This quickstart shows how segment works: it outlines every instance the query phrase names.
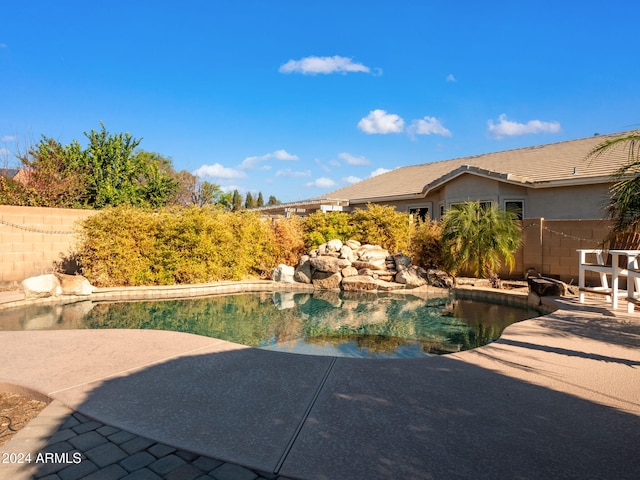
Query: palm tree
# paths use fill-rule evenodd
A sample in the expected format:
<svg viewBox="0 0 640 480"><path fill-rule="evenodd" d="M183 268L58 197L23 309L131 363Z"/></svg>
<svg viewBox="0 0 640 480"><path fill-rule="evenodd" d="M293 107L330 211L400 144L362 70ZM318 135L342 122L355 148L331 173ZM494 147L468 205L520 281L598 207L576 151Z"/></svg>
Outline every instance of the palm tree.
<svg viewBox="0 0 640 480"><path fill-rule="evenodd" d="M616 149L623 148L628 148L628 162L622 167L617 170L611 178L614 183L609 189L610 199L607 209L608 216L613 220L613 234L637 229L640 225L640 129L622 136L608 139L599 144L590 151L586 158L593 160Z"/></svg>
<svg viewBox="0 0 640 480"><path fill-rule="evenodd" d="M442 237L444 259L448 270L454 274L461 270L472 270L477 277L484 278L494 277L504 261L511 271L515 265L515 252L521 244L522 240L521 226L514 213L500 209L494 205L489 206L473 201L469 201L451 208L445 215L442 221L443 230Z"/></svg>

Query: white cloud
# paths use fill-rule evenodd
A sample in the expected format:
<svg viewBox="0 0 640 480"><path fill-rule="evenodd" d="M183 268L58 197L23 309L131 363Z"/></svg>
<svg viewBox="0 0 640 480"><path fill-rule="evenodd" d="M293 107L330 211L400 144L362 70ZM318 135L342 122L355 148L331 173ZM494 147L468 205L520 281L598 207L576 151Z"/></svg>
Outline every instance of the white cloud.
<svg viewBox="0 0 640 480"><path fill-rule="evenodd" d="M547 133L558 133L561 129L560 123L555 121L548 122L537 120L531 120L525 124L507 120L506 114L501 114L499 117L499 123L494 124L493 120L488 120L488 130L496 139L500 139L506 136L516 136L528 134Z"/></svg>
<svg viewBox="0 0 640 480"><path fill-rule="evenodd" d="M300 158L298 156L288 153L285 149L281 149L273 152L269 153L259 156L251 156L244 159L240 166L241 169L245 169L250 170L255 168L256 164L260 162L269 160L273 158L278 160L291 161L297 160Z"/></svg>
<svg viewBox="0 0 640 480"><path fill-rule="evenodd" d="M18 137L14 135L6 135L0 138L0 142L12 142L16 141Z"/></svg>
<svg viewBox="0 0 640 480"><path fill-rule="evenodd" d="M403 131L404 127L404 120L399 116L395 114L388 114L385 110L377 109L372 111L365 117L360 120L358 124L359 129L368 134L378 134L399 133Z"/></svg>
<svg viewBox="0 0 640 480"><path fill-rule="evenodd" d="M194 172L194 175L201 177L226 178L226 179L235 178L243 178L247 175L242 171L231 168L225 167L218 163L211 165L203 165Z"/></svg>
<svg viewBox="0 0 640 480"><path fill-rule="evenodd" d="M370 161L366 157L362 156L355 156L345 152L338 154L338 157L345 161L348 165L356 166L369 165Z"/></svg>
<svg viewBox="0 0 640 480"><path fill-rule="evenodd" d="M295 161L299 159L299 157L295 155L289 153L285 150L283 149L282 149L274 151L271 155L277 160L290 161Z"/></svg>
<svg viewBox="0 0 640 480"><path fill-rule="evenodd" d="M311 172L310 170L302 171L294 171L288 168L286 169L278 170L275 174L276 177L309 177L311 176Z"/></svg>
<svg viewBox="0 0 640 480"><path fill-rule="evenodd" d="M0 156L5 156L10 154L10 153L9 149L2 147L0 147Z"/></svg>
<svg viewBox="0 0 640 480"><path fill-rule="evenodd" d="M446 81L449 82L455 82L457 81L453 74L450 74L446 77Z"/></svg>
<svg viewBox="0 0 640 480"><path fill-rule="evenodd" d="M347 183L352 184L359 182L362 180L361 178L353 176L349 176L342 179L342 180Z"/></svg>
<svg viewBox="0 0 640 480"><path fill-rule="evenodd" d="M413 120L409 128L408 126L408 131L411 136L416 135L429 135L433 134L445 136L450 136L452 135L450 131L442 125L440 121L434 117L425 116L423 119Z"/></svg>
<svg viewBox="0 0 640 480"><path fill-rule="evenodd" d="M370 177L370 178L386 173L391 171L390 169L386 169L381 167L371 172Z"/></svg>
<svg viewBox="0 0 640 480"><path fill-rule="evenodd" d="M323 57L313 56L305 57L299 60L290 60L279 68L279 72L288 74L293 73L299 73L307 75L358 72L370 73L370 68L362 64L353 62L351 58L336 55L331 57Z"/></svg>
<svg viewBox="0 0 640 480"><path fill-rule="evenodd" d="M339 161L334 159L330 160L329 160L328 164L334 167L340 167L341 165Z"/></svg>
<svg viewBox="0 0 640 480"><path fill-rule="evenodd" d="M328 178L324 177L321 177L313 181L306 184L307 187L328 188L335 186L335 182L332 180Z"/></svg>

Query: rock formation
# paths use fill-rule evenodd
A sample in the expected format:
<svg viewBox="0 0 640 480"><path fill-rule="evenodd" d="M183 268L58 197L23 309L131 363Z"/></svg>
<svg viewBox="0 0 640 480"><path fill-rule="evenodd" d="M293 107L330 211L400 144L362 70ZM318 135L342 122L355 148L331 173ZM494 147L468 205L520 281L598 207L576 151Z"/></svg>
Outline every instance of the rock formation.
<svg viewBox="0 0 640 480"><path fill-rule="evenodd" d="M302 256L293 274L293 281L313 285L316 289L329 290L342 289L346 291L361 291L390 290L419 287L425 285L433 285L446 288L453 286L453 279L444 272L436 270L428 270L411 264L411 258L401 253L390 254L387 250L379 246L367 244L363 245L353 239L344 243L336 238ZM281 265L271 273L274 281L288 281L281 278L281 269L285 266Z"/></svg>

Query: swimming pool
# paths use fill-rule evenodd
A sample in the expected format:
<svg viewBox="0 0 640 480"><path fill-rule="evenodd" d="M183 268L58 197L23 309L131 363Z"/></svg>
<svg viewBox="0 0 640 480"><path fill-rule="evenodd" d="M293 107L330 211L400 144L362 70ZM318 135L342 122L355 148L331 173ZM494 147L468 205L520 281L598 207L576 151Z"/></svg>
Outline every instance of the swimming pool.
<svg viewBox="0 0 640 480"><path fill-rule="evenodd" d="M2 311L0 330L24 330L102 328L157 329L185 332L217 338L253 347L296 353L348 357L379 358L411 358L450 353L479 347L497 339L505 327L515 322L541 315L538 310L446 296L420 297L406 294L322 291L310 293L278 292L202 297L194 299L141 301L131 302L83 302L67 305L32 306Z"/></svg>

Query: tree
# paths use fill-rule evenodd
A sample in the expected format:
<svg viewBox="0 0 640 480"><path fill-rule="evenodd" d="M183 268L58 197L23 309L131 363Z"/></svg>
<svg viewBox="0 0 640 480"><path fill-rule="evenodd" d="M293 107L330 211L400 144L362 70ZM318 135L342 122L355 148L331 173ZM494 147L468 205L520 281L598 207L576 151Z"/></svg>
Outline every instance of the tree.
<svg viewBox="0 0 640 480"><path fill-rule="evenodd" d="M626 164L615 172L611 178L613 183L609 189L610 199L607 209L607 214L613 221L613 233L619 233L640 228L640 129L624 136L608 139L599 144L591 150L587 156L588 159L594 159L621 148L628 148L628 160Z"/></svg>
<svg viewBox="0 0 640 480"><path fill-rule="evenodd" d="M232 207L233 211L238 211L242 209L243 198L241 194L239 193L237 189L233 191L232 200Z"/></svg>
<svg viewBox="0 0 640 480"><path fill-rule="evenodd" d="M515 252L520 246L522 241L521 226L516 217L512 212L499 209L496 205L486 206L474 201L470 201L453 207L447 212L442 220L442 237L444 261L449 271L455 274L461 270L472 270L477 277L484 278L492 278L501 267L503 258L510 271L515 265Z"/></svg>
<svg viewBox="0 0 640 480"><path fill-rule="evenodd" d="M252 192L247 192L245 199L245 208L250 209L255 207L255 201L251 193Z"/></svg>
<svg viewBox="0 0 640 480"><path fill-rule="evenodd" d="M231 193L224 193L220 186L206 181L203 182L197 182L196 185L193 197L193 204L200 207L207 205L220 205L224 207L231 207Z"/></svg>
<svg viewBox="0 0 640 480"><path fill-rule="evenodd" d="M263 197L262 192L258 192L258 197L256 201L256 207L260 207L264 206L264 201Z"/></svg>
<svg viewBox="0 0 640 480"><path fill-rule="evenodd" d="M138 184L137 189L137 202L141 205L148 205L155 208L167 205L175 195L180 187L180 183L175 177L175 173L171 165L171 159L166 158L156 153L139 150L134 155L134 161L139 164L141 174L137 180Z"/></svg>
<svg viewBox="0 0 640 480"><path fill-rule="evenodd" d="M270 205L280 205L282 202L275 197L276 196L270 195L267 204Z"/></svg>
<svg viewBox="0 0 640 480"><path fill-rule="evenodd" d="M54 139L43 136L38 144L28 149L26 153L18 155L26 174L26 181L22 188L23 204L37 206L72 208L83 206L87 196L87 184L89 177L89 172L83 162L81 149L79 145L75 144L64 146Z"/></svg>
<svg viewBox="0 0 640 480"><path fill-rule="evenodd" d="M197 179L196 176L185 170L182 170L178 172L173 171L171 174L172 178L178 183L178 187L176 191L169 201L170 205L178 205L185 206L193 204L193 198Z"/></svg>

